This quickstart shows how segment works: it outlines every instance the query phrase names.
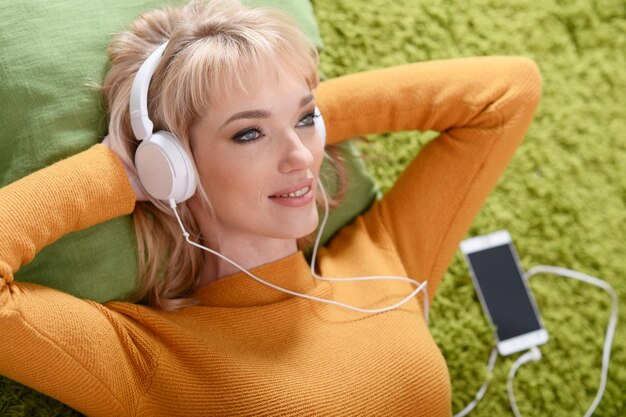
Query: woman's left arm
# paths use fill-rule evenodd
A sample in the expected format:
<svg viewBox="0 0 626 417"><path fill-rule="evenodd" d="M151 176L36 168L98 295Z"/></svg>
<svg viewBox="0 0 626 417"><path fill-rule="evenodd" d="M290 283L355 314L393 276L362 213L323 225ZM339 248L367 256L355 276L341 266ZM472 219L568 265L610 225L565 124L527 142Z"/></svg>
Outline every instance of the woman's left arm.
<svg viewBox="0 0 626 417"><path fill-rule="evenodd" d="M541 77L536 64L529 59L520 57L478 57L425 62L365 72L337 78L321 83L316 92L316 100L327 124L327 141L331 143L357 135L408 130L433 130L441 132L438 137L424 146L390 191L363 216L371 237L382 246L393 245L410 277L420 280L428 279L431 299L456 251L477 213L511 159L530 125L541 96Z"/></svg>

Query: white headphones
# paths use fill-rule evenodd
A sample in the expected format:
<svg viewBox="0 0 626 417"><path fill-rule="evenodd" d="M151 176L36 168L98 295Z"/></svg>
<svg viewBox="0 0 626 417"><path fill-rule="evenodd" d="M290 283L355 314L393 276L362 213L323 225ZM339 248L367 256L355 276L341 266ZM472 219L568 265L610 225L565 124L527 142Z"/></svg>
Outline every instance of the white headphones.
<svg viewBox="0 0 626 417"><path fill-rule="evenodd" d="M409 301L421 290L424 294L424 312L426 323L428 319L428 304L427 281L420 283L409 278L385 276L374 277L338 278L321 277L315 271L316 258L321 236L328 217L329 207L323 185L318 177L318 183L324 202L324 216L314 246L311 264L311 273L314 278L329 281L370 280L374 279L399 280L412 283L417 287L410 295L400 302L388 307L373 310L363 309L333 300L319 298L306 294L301 294L279 287L256 276L222 254L199 244L191 240L176 209L176 203L184 201L192 196L196 188L196 177L192 160L187 154L178 138L166 131L152 132L153 124L149 118L147 108L147 98L150 81L168 43L166 42L153 52L140 68L133 82L130 100L130 113L132 129L137 139L142 141L136 152L135 161L139 179L146 191L157 200L167 200L177 219L183 235L188 243L223 259L254 279L277 290L300 297L309 299L367 313L377 313L394 309ZM325 144L326 132L325 125L318 108L316 106L314 122L316 130L323 144Z"/></svg>
<svg viewBox="0 0 626 417"><path fill-rule="evenodd" d="M141 66L133 81L130 97L130 117L132 129L135 136L141 143L136 151L135 158L135 164L139 180L148 194L158 200L182 202L190 198L196 190L197 182L192 158L187 153L183 147L181 141L172 133L164 130L153 133L153 125L148 114L148 92L151 79L169 42L165 42L154 51ZM326 132L324 121L316 106L314 122L316 130L324 145L325 144Z"/></svg>

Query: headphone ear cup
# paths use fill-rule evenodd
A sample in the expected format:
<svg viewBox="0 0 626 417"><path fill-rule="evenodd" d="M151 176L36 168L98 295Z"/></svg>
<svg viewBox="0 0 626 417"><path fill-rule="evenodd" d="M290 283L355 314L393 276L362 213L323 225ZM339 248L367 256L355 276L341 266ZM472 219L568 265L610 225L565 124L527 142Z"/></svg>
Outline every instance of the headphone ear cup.
<svg viewBox="0 0 626 417"><path fill-rule="evenodd" d="M322 145L325 146L326 140L326 129L323 117L318 107L316 105L315 110L315 115L318 116L314 118L314 124L317 132L322 142Z"/></svg>
<svg viewBox="0 0 626 417"><path fill-rule="evenodd" d="M179 203L185 201L193 195L196 189L196 176L192 160L187 153L178 139L168 131L160 131L155 133L148 139L141 142L135 154L135 164L140 182L148 194L158 200L168 201L172 199Z"/></svg>

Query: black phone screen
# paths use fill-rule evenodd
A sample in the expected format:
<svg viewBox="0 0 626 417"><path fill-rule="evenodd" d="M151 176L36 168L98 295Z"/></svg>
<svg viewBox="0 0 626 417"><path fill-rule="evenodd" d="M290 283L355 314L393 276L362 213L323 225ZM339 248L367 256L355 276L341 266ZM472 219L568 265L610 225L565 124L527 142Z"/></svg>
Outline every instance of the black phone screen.
<svg viewBox="0 0 626 417"><path fill-rule="evenodd" d="M467 254L475 277L478 282L483 299L493 323L496 327L498 339L502 341L534 331L542 329L532 303L531 296L525 286L510 246L506 244Z"/></svg>

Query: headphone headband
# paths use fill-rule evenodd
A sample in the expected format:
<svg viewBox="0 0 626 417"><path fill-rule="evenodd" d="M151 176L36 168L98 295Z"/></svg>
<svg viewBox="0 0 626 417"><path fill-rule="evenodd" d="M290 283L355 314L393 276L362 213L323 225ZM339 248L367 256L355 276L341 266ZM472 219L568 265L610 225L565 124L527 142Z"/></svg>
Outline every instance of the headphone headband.
<svg viewBox="0 0 626 417"><path fill-rule="evenodd" d="M153 124L149 117L148 110L148 102L147 102L149 86L153 75L157 67L160 62L164 51L169 42L168 40L151 53L151 54L141 66L136 75L133 81L130 97L130 117L132 129L135 136L138 140L145 140L149 139L153 131Z"/></svg>
<svg viewBox="0 0 626 417"><path fill-rule="evenodd" d="M194 194L196 187L196 178L192 160L185 150L181 143L172 133L165 131L153 132L154 126L148 114L148 93L151 80L162 58L163 53L169 42L165 42L153 51L140 67L133 81L129 100L130 120L134 136L141 142L135 153L135 163L139 180L146 192L154 198L159 200L181 202L186 200Z"/></svg>

